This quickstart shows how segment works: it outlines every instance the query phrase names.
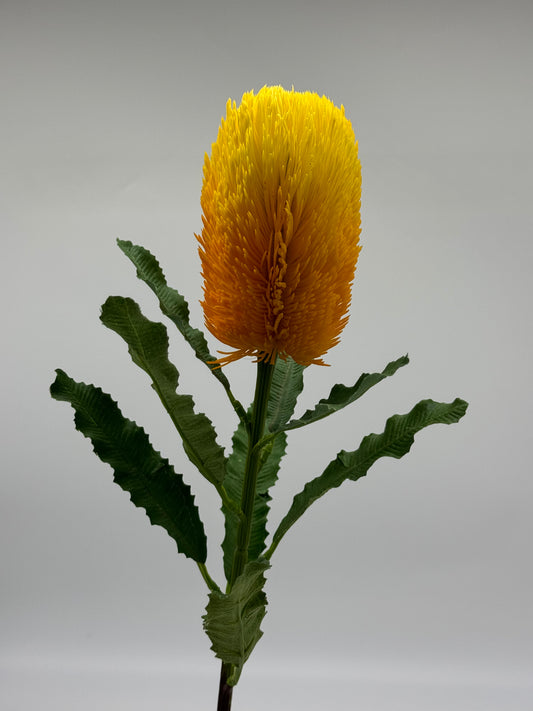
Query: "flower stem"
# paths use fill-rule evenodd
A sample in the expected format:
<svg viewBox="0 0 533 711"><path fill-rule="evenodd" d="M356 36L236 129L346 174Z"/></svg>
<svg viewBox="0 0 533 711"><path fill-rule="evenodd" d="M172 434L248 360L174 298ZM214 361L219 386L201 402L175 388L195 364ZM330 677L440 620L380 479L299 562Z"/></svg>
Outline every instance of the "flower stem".
<svg viewBox="0 0 533 711"><path fill-rule="evenodd" d="M206 566L202 563L197 563L199 569L206 583L211 591L220 591L219 587L209 574Z"/></svg>
<svg viewBox="0 0 533 711"><path fill-rule="evenodd" d="M229 591L236 580L243 571L248 559L248 549L250 541L255 501L257 479L260 463L261 447L258 446L262 438L265 426L268 402L274 368L274 364L259 360L258 365L256 386L252 414L251 430L246 461L241 501L242 516L237 533L236 549L233 562L232 572L228 587Z"/></svg>
<svg viewBox="0 0 533 711"><path fill-rule="evenodd" d="M230 711L231 707L233 687L226 683L229 675L230 665L222 663L221 670L219 688L219 694L218 698L217 711Z"/></svg>
<svg viewBox="0 0 533 711"><path fill-rule="evenodd" d="M253 403L251 425L241 498L240 518L231 575L226 592L229 593L235 581L243 571L248 559L248 550L250 541L256 492L257 478L260 466L261 442L265 426L270 389L274 370L274 364L260 361L258 365L255 394ZM217 711L230 711L231 707L233 687L227 683L232 670L232 664L222 663L219 687Z"/></svg>

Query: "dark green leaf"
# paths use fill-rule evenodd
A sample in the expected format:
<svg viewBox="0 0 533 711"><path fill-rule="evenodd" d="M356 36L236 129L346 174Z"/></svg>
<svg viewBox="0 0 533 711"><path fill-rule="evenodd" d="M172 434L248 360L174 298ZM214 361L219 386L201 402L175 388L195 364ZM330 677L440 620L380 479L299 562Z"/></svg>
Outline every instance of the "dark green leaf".
<svg viewBox="0 0 533 711"><path fill-rule="evenodd" d="M169 462L153 449L144 430L133 422L123 417L116 402L99 388L72 380L63 370L56 370L57 376L51 387L51 396L57 400L69 402L75 411L75 427L85 436L91 440L95 452L103 462L110 464L114 471L114 480L121 488L130 493L132 502L137 506L144 508L152 524L162 526L176 542L180 552L200 563L206 563L206 536L189 486L185 484L181 475L174 472Z"/></svg>
<svg viewBox="0 0 533 711"><path fill-rule="evenodd" d="M263 589L265 584L265 573L269 566L268 562L263 558L248 563L243 572L236 580L229 594L216 591L211 592L204 617L204 628L212 644L212 649L223 662L232 665L232 672L227 682L233 686L237 683L244 664L263 633L259 628L266 613L267 600Z"/></svg>
<svg viewBox="0 0 533 711"><path fill-rule="evenodd" d="M468 406L465 401L457 399L451 403L440 403L429 400L420 401L408 414L393 416L387 420L384 432L380 434L371 434L365 437L356 451L349 452L341 451L325 470L322 475L307 483L302 492L295 496L291 508L280 524L273 537L273 542L270 550L271 554L290 527L298 520L311 504L331 489L339 486L348 479L354 481L364 476L375 461L384 456L400 458L409 451L414 441L415 434L425 427L434 424L449 424L458 422L465 413Z"/></svg>
<svg viewBox="0 0 533 711"><path fill-rule="evenodd" d="M338 384L333 387L328 398L322 399L318 403L313 410L308 410L303 414L301 418L291 420L288 424L281 428L286 431L301 427L324 418L336 412L357 400L372 387L388 376L392 376L399 368L405 365L409 362L408 356L406 355L388 364L384 370L380 373L362 374L355 384L350 387L344 385Z"/></svg>
<svg viewBox="0 0 533 711"><path fill-rule="evenodd" d="M194 351L197 358L209 367L210 372L218 379L225 389L237 413L242 420L245 411L232 394L229 381L221 368L213 368L212 363L217 359L209 351L208 345L204 334L199 329L191 327L189 309L186 299L178 291L168 286L165 276L156 258L146 249L140 246L134 245L129 241L117 240L117 244L137 269L137 276L146 283L158 299L161 310L177 327Z"/></svg>
<svg viewBox="0 0 533 711"><path fill-rule="evenodd" d="M157 393L181 436L185 452L202 474L212 483L221 483L225 475L225 460L223 448L216 442L216 433L210 420L202 413L195 413L193 398L189 395L176 393L179 375L176 367L168 360L168 338L165 326L160 323L155 323L143 316L136 302L128 298L114 296L108 298L102 308L101 319L104 325L116 332L127 342L129 352L134 362L148 374L152 381L152 386Z"/></svg>

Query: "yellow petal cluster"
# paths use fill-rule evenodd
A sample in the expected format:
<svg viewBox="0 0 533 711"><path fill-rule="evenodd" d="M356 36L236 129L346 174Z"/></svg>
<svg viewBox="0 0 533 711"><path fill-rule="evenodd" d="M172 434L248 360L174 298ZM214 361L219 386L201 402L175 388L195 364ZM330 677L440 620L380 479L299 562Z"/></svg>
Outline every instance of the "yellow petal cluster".
<svg viewBox="0 0 533 711"><path fill-rule="evenodd" d="M282 87L265 87L257 93L245 93L239 106L229 100L210 156L205 156L203 185L201 198L203 229L198 238L204 285L203 305L206 327L217 339L235 350L219 360L222 364L246 356L268 361L289 356L302 365L323 364L321 356L337 343L348 318L352 283L359 251L361 172L354 132L342 108L337 108L329 99L310 92L285 91Z"/></svg>

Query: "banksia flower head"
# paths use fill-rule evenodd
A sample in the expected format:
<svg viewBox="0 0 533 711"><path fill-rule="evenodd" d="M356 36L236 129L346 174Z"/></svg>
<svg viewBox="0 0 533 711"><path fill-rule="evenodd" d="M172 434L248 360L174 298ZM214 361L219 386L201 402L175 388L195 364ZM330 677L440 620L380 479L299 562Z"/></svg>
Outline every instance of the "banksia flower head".
<svg viewBox="0 0 533 711"><path fill-rule="evenodd" d="M210 156L206 155L201 199L203 228L198 238L204 285L203 305L206 326L217 339L235 350L217 361L222 364L247 356L269 361L289 356L302 365L323 364L321 357L337 343L348 318L352 283L359 252L361 172L353 129L345 114L328 99L309 92L287 91L280 87L265 87L256 94L245 93L239 106L229 101Z"/></svg>

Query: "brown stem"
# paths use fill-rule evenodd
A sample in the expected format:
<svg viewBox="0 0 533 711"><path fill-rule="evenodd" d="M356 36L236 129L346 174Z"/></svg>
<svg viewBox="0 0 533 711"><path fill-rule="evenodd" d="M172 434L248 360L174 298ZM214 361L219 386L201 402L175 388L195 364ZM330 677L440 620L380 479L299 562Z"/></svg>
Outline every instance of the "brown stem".
<svg viewBox="0 0 533 711"><path fill-rule="evenodd" d="M231 707L233 687L227 684L227 680L230 668L230 665L222 663L221 669L218 700L217 711L230 711Z"/></svg>

